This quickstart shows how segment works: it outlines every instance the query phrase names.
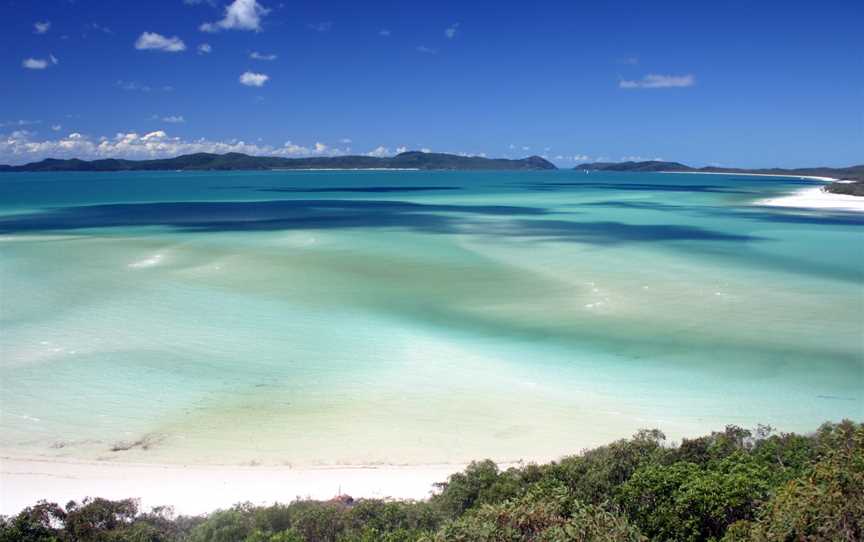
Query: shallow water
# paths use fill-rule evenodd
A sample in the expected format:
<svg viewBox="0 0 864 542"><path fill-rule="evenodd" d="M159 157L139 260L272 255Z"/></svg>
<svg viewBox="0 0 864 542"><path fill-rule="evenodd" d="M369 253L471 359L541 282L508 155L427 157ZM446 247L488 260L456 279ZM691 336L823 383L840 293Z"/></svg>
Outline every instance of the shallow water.
<svg viewBox="0 0 864 542"><path fill-rule="evenodd" d="M860 214L786 210L753 206L753 201L799 188L809 181L740 176L553 172L279 172L6 173L0 176L0 447L11 456L158 462L297 464L443 463L490 457L500 460L547 459L631 434L642 427L658 427L676 439L733 424L769 423L783 430L808 431L824 421L864 415L864 221Z"/></svg>

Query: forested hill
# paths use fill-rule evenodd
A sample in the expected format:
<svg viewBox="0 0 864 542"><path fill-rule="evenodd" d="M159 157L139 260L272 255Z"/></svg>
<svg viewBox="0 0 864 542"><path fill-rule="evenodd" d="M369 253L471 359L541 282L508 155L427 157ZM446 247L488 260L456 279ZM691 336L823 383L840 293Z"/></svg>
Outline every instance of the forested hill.
<svg viewBox="0 0 864 542"><path fill-rule="evenodd" d="M854 180L864 180L864 165L857 165L841 168L820 167L798 168L793 169L773 168L754 169L710 167L694 168L678 162L660 161L644 161L638 162L628 161L626 162L599 162L578 164L574 169L589 171L649 172L691 172L714 173L741 173L796 176L815 176Z"/></svg>
<svg viewBox="0 0 864 542"><path fill-rule="evenodd" d="M409 151L392 157L348 156L295 158L252 156L240 153L215 154L199 153L179 156L175 158L144 160L104 159L89 161L77 159L49 159L18 166L0 166L0 171L17 172L60 171L126 171L159 170L261 170L284 169L410 169L433 170L545 170L558 169L553 164L538 156L519 159L507 159Z"/></svg>

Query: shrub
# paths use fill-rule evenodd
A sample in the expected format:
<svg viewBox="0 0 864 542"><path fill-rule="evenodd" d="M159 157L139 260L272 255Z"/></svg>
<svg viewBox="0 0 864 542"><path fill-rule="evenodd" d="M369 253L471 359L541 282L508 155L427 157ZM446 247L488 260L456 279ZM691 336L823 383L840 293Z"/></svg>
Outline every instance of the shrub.
<svg viewBox="0 0 864 542"><path fill-rule="evenodd" d="M780 488L775 496L766 506L760 519L752 529L751 539L755 541L784 540L837 541L864 541L864 426L845 423L825 429L821 441L827 448L822 459L811 468L804 476L790 481Z"/></svg>
<svg viewBox="0 0 864 542"><path fill-rule="evenodd" d="M521 497L498 504L487 504L444 526L434 537L435 542L504 542L535 541L562 542L639 541L643 538L624 518L594 505L587 505L572 499L566 487L552 484L538 484Z"/></svg>
<svg viewBox="0 0 864 542"><path fill-rule="evenodd" d="M640 430L629 440L623 439L606 446L587 451L580 455L564 458L559 463L551 465L549 469L552 476L563 482L576 497L587 503L599 504L612 498L615 489L632 475L640 466L657 460L665 454L662 444L666 436L658 430Z"/></svg>

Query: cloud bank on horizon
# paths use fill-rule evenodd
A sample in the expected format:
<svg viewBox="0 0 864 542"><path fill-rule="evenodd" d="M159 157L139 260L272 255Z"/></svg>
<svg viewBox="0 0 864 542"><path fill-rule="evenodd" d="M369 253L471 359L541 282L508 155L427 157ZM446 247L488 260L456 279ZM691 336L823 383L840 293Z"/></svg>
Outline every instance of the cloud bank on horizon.
<svg viewBox="0 0 864 542"><path fill-rule="evenodd" d="M106 137L92 138L80 133L74 132L57 139L37 140L32 138L32 132L25 130L16 130L0 141L0 156L18 157L12 163L18 164L30 161L34 157L47 157L96 159L120 157L134 159L164 158L200 152L219 153L238 152L252 155L293 157L310 156L337 156L351 153L350 147L331 147L319 141L309 146L298 145L289 141L280 146L256 144L238 140L220 141L204 139L188 140L169 135L163 129L141 134L135 132L119 133L110 138ZM163 122L176 123L184 122L182 117L164 117ZM368 155L378 155L379 150L375 149Z"/></svg>
<svg viewBox="0 0 864 542"><path fill-rule="evenodd" d="M429 6L358 4L342 0L326 5L287 4L274 0L167 0L157 13L147 1L105 3L88 11L66 1L24 3L10 13L9 46L0 52L7 96L0 105L0 163L17 163L80 152L82 157L134 157L241 148L255 154L342 152L344 144L287 145L275 142L294 140L339 142L350 139L367 154L393 153L401 149L454 149L462 153L518 158L530 152L560 163L607 157L660 156L695 164L730 163L744 166L847 165L857 160L864 145L858 89L864 88L864 72L847 69L864 55L864 46L854 39L856 3L842 0L831 10L809 10L785 4L655 7L649 10L639 0L626 0L618 5L575 6L564 1L541 7L505 2L495 11L448 0ZM693 22L706 20L719 27L735 24L740 41L701 30ZM818 40L802 40L800 31L817 24L835 29ZM14 119L37 119L38 123L19 126ZM796 137L808 132L821 134L817 139Z"/></svg>
<svg viewBox="0 0 864 542"><path fill-rule="evenodd" d="M140 134L136 132L118 133L111 137L92 138L84 134L73 132L55 139L33 139L34 132L24 129L17 129L0 141L0 156L10 157L9 165L18 165L44 158L77 158L91 160L110 158L141 159L168 158L191 153L242 153L257 156L297 157L361 155L376 157L385 157L413 150L401 144L393 148L381 144L368 151L355 151L351 146L351 138L342 138L339 142L342 146L316 142L310 145L296 144L288 140L281 145L273 145L234 140L221 141L205 139L187 140L177 136L170 136L164 129ZM593 160L588 155L556 155L549 157L560 162L581 162ZM487 153L450 150L445 152L458 155L488 157ZM169 123L185 123L183 116L169 116L159 119ZM21 127L40 123L22 120L14 123L0 123L0 127L7 125ZM418 148L421 153L434 152L429 148ZM62 126L51 126L52 131L60 131Z"/></svg>

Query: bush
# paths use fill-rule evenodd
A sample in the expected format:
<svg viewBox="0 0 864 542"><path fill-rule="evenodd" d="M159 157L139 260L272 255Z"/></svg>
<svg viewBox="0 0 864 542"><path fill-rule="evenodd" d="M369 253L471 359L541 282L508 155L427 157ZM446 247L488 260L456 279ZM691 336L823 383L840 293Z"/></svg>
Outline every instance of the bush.
<svg viewBox="0 0 864 542"><path fill-rule="evenodd" d="M760 519L752 529L751 539L755 541L781 540L840 541L864 541L864 426L843 425L827 428L822 440L827 447L823 458L803 476L790 481L780 488L774 498L767 504Z"/></svg>
<svg viewBox="0 0 864 542"><path fill-rule="evenodd" d="M719 461L702 466L682 461L669 466L652 465L636 472L619 490L617 500L631 519L646 535L659 540L697 541L721 538L729 525L737 521L753 519L758 506L769 497L772 475L769 467L760 463L742 450Z"/></svg>
<svg viewBox="0 0 864 542"><path fill-rule="evenodd" d="M55 503L40 501L34 506L25 509L13 518L0 518L0 542L53 542L59 540L61 533L60 527L65 519L66 511Z"/></svg>
<svg viewBox="0 0 864 542"><path fill-rule="evenodd" d="M460 542L575 541L579 542L622 541L641 541L642 537L635 528L631 527L624 518L594 505L587 505L571 498L567 488L562 485L546 485L538 484L521 497L498 504L487 504L444 526L433 539L438 542Z"/></svg>
<svg viewBox="0 0 864 542"><path fill-rule="evenodd" d="M550 475L564 483L575 496L584 502L598 504L610 499L619 485L627 480L640 466L659 460L665 453L662 444L666 436L658 430L643 430L636 433L631 440L620 440L608 445L585 452L581 455L564 458L559 463L550 465Z"/></svg>

